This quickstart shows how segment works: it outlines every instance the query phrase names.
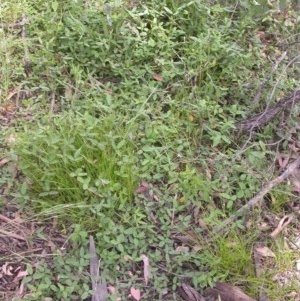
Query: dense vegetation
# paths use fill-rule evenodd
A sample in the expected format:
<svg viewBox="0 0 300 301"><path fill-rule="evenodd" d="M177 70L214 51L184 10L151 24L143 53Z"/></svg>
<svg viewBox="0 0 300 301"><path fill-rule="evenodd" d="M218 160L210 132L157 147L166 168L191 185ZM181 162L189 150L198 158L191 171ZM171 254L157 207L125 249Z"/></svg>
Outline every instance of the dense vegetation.
<svg viewBox="0 0 300 301"><path fill-rule="evenodd" d="M219 237L212 229L237 210L277 173L275 164L277 153L287 153L291 140L296 137L297 109L250 133L236 131L236 123L262 111L299 87L299 67L296 62L299 28L299 13L289 1L272 4L266 1L195 1L169 0L104 2L100 0L80 1L66 0L62 1L28 0L19 2L7 0L0 4L0 17L2 24L10 24L26 20L23 29L1 26L0 31L0 99L2 107L1 157L9 155L11 162L1 170L1 185L6 186L3 209L12 196L21 213L40 228L40 237L54 217L56 230L69 238L67 250L54 249L51 259L41 258L38 265L24 256L28 275L23 281L30 292L21 300L40 300L49 296L54 300L84 300L90 298L88 238L94 236L103 274L107 283L126 301L131 286L141 290L143 300L180 300L175 290L182 281L188 281L199 290L220 280L241 284L250 295L256 296L260 280L256 278L251 253L253 243L262 237L255 221L261 212L255 208L247 227L243 218L232 225L226 237ZM282 214L283 205L292 195L288 187L281 186L270 193L271 204L265 209L274 214ZM291 288L277 290L270 276L263 278L270 298L284 296ZM151 276L148 285L144 284L142 254L150 260ZM294 258L280 255L276 266L279 270Z"/></svg>

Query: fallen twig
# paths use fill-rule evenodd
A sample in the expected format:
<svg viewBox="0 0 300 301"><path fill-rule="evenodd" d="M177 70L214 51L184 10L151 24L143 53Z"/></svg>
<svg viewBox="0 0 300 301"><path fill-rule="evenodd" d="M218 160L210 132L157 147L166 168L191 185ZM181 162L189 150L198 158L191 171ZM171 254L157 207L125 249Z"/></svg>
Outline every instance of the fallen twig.
<svg viewBox="0 0 300 301"><path fill-rule="evenodd" d="M292 94L278 101L274 107L268 108L262 113L260 113L248 119L244 120L241 121L236 124L236 129L239 131L251 131L257 128L261 127L269 122L281 111L285 109L291 110L293 104L300 101L300 90L297 90Z"/></svg>
<svg viewBox="0 0 300 301"><path fill-rule="evenodd" d="M0 229L0 233L4 234L6 236L20 240L28 242L27 241L24 237L23 237L17 234L6 231L7 230Z"/></svg>
<svg viewBox="0 0 300 301"><path fill-rule="evenodd" d="M99 265L99 260L96 254L95 245L94 241L93 236L90 236L89 242L90 242L89 250L90 252L90 273L92 284L92 288L93 292L92 301L107 301L107 287L105 282L102 278L100 274Z"/></svg>
<svg viewBox="0 0 300 301"><path fill-rule="evenodd" d="M259 90L256 94L254 98L252 103L254 104L259 102L260 98L262 94L262 92L266 87L267 89L268 82L269 82L276 71L277 70L280 63L286 56L287 55L287 51L285 51L275 63L274 67L272 68L271 72L267 78L264 81Z"/></svg>
<svg viewBox="0 0 300 301"><path fill-rule="evenodd" d="M51 98L50 109L50 113L53 113L55 104L55 100L56 100L55 96L55 92L53 90L51 93Z"/></svg>
<svg viewBox="0 0 300 301"><path fill-rule="evenodd" d="M236 123L235 126L236 130L240 132L249 132L249 136L247 140L244 144L239 152L235 156L235 158L239 157L240 155L245 149L247 145L251 140L255 129L259 128L270 122L280 111L285 110L292 110L294 104L300 101L300 90L296 90L290 95L278 101L275 106L269 108L270 101L269 101L265 110L261 113L257 114L254 116L245 120L242 120ZM275 91L274 88L271 94L272 96L270 99L271 100Z"/></svg>
<svg viewBox="0 0 300 301"><path fill-rule="evenodd" d="M8 224L17 223L13 220L12 220L5 216L1 214L0 215L0 220L2 220L8 223Z"/></svg>
<svg viewBox="0 0 300 301"><path fill-rule="evenodd" d="M21 34L24 49L24 53L23 64L25 69L30 67L31 64L29 56L29 52L28 47L26 41L26 30L25 26L28 22L28 20L25 15L24 13L23 16L21 23L22 22L23 22Z"/></svg>
<svg viewBox="0 0 300 301"><path fill-rule="evenodd" d="M233 215L221 223L221 225L215 228L214 231L219 234L223 233L226 229L228 225L235 221L241 214L248 210L252 207L256 206L263 198L266 194L270 192L274 187L280 184L285 181L288 177L294 173L296 169L300 167L300 157L290 164L284 172L279 176L265 185L261 191L254 197L251 199Z"/></svg>
<svg viewBox="0 0 300 301"><path fill-rule="evenodd" d="M16 29L20 28L29 23L29 20L28 19L23 17L23 18L20 22L14 23L0 23L0 28L9 28Z"/></svg>

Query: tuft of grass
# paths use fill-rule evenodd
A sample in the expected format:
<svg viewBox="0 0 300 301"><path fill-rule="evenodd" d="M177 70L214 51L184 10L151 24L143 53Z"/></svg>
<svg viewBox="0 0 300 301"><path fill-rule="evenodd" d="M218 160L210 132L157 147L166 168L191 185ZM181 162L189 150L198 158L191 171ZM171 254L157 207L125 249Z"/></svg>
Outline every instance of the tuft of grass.
<svg viewBox="0 0 300 301"><path fill-rule="evenodd" d="M247 237L247 235L240 237L237 233L231 232L229 236L225 238L219 238L214 248L215 252L215 256L220 260L218 268L226 273L228 273L237 280L255 278L255 271L253 265L253 260L251 255L252 251L252 245L256 238L253 234L251 237Z"/></svg>
<svg viewBox="0 0 300 301"><path fill-rule="evenodd" d="M118 122L113 115L95 117L87 113L83 114L70 112L52 119L50 124L40 124L38 132L31 136L30 132L18 135L15 147L17 153L23 153L18 159L18 163L28 184L27 190L34 195L33 202L34 206L40 210L48 209L58 204L83 203L87 205L100 203L104 201L113 204L112 208L118 208L133 200L133 194L137 186L136 159L134 155L135 148L127 133L126 127Z"/></svg>

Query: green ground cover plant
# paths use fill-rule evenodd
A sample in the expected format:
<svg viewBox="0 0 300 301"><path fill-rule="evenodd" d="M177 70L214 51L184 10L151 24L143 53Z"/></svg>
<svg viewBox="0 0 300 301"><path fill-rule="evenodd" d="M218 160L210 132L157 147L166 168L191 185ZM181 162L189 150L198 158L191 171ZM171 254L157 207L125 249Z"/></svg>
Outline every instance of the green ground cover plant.
<svg viewBox="0 0 300 301"><path fill-rule="evenodd" d="M293 57L285 57L276 72L271 72L283 51L279 46L297 35L299 16L290 4L281 4L284 15L276 6L270 7L266 1L183 1L179 0L129 1L34 1L28 0L20 5L8 0L0 4L0 19L5 25L17 22L26 16L26 35L8 27L0 28L1 87L0 92L1 103L6 113L11 103L18 107L19 118L12 118L2 126L1 153L11 158L14 167L1 170L0 185L10 183L5 196L13 198L21 212L30 212L37 223L55 218L59 231L68 237L68 251L55 250L51 260L41 260L38 265L26 258L28 276L23 280L29 292L22 300L90 300L92 294L88 272L89 259L88 248L89 234L94 236L104 278L116 290L117 295L110 295L111 300L127 300L130 287L142 290L142 300L181 300L175 291L182 281L188 281L199 290L220 280L238 282L255 297L258 282L251 258L252 245L260 236L256 230L249 235L243 219L235 224L227 237L214 237L212 229L254 195L274 175L269 166L276 153L273 143L279 137L288 141L288 136L275 130L280 122L275 120L252 136L235 131L236 121L263 110L286 92L296 89L299 84L295 78L299 71L295 65L287 66ZM144 285L142 254L150 260L151 276L148 284ZM290 191L284 188L275 192L278 199L285 200ZM252 101L260 89L262 96L258 102ZM297 112L292 112L289 122L293 123ZM275 290L272 282L265 280L271 290ZM293 47L288 54L294 56ZM273 98L269 97L274 86Z"/></svg>

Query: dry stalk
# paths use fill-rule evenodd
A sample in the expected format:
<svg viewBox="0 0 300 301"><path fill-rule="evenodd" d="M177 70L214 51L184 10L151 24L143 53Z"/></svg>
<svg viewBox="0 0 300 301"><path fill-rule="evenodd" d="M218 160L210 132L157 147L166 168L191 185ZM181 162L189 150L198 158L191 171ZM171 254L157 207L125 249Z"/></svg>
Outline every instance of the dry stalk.
<svg viewBox="0 0 300 301"><path fill-rule="evenodd" d="M231 216L227 219L222 222L220 226L214 228L214 232L218 233L216 234L221 234L225 232L229 225L236 220L243 213L247 211L251 208L255 206L262 200L264 196L268 193L275 187L282 183L290 176L300 167L300 157L298 157L294 162L290 164L287 168L281 175L267 183L262 189L261 191L256 194L256 196L251 199L233 215Z"/></svg>

